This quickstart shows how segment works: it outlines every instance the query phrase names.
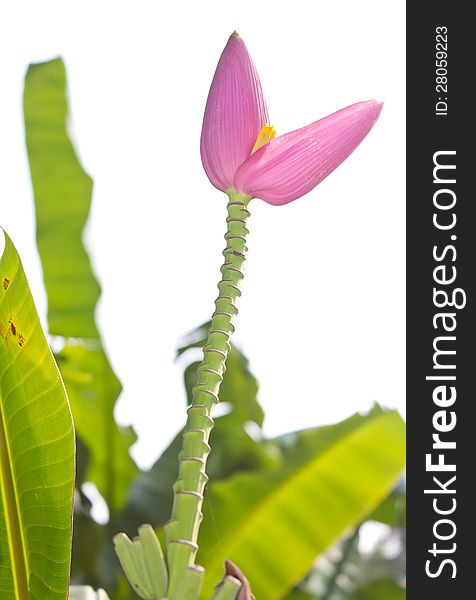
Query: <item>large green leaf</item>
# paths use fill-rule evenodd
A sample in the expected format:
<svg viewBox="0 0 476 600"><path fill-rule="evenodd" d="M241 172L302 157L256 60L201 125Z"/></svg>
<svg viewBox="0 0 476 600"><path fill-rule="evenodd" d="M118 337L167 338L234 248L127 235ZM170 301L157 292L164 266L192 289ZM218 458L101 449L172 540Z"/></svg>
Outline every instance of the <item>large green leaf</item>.
<svg viewBox="0 0 476 600"><path fill-rule="evenodd" d="M336 426L304 431L280 440L284 454L283 466L256 473L245 473L211 485L207 493L204 520L212 526L201 528L199 561L206 569L207 574L203 598L210 594L213 582L220 578L223 562L227 557L240 567L248 578L257 597L271 600L280 598L308 572L315 558L327 548L348 529L360 522L385 496L395 484L404 464L404 424L396 412L382 413L377 409L366 417L356 416Z"/></svg>
<svg viewBox="0 0 476 600"><path fill-rule="evenodd" d="M31 65L26 75L24 95L25 130L35 202L37 225L37 242L43 269L48 301L49 332L70 340L56 356L70 399L77 432L89 451L89 465L84 479L94 482L106 501L112 516L122 507L130 483L138 469L129 454L129 449L136 438L131 429L119 427L115 421L113 411L121 386L110 365L100 340L94 314L99 292L81 236L90 208L92 188L92 180L83 170L67 132L68 109L66 91L66 76L63 62L59 58L48 62Z"/></svg>
<svg viewBox="0 0 476 600"><path fill-rule="evenodd" d="M406 495L405 482L402 480L392 493L388 495L378 507L369 515L368 519L380 522L391 527L396 527L405 528L406 524Z"/></svg>
<svg viewBox="0 0 476 600"><path fill-rule="evenodd" d="M115 422L113 414L115 402L121 390L120 384L112 370L101 346L95 342L88 343L75 341L69 343L56 355L59 367L66 384L77 431L90 453L90 462L85 478L94 482L105 499L111 512L115 515L123 506L130 483L137 473L137 468L129 454L128 449L136 440L136 436L132 428L121 427Z"/></svg>
<svg viewBox="0 0 476 600"><path fill-rule="evenodd" d="M59 58L47 62L30 65L25 79L24 100L24 109L26 140L35 201L37 229L37 242L42 264L45 284L48 297L48 311L49 333L66 337L99 338L94 319L95 306L99 295L99 286L93 275L87 253L81 242L82 230L88 216L91 201L92 181L81 166L67 132L68 107L66 93L66 75L63 61Z"/></svg>
<svg viewBox="0 0 476 600"><path fill-rule="evenodd" d="M0 263L0 505L0 596L2 600L67 600L72 526L72 510L74 479L74 433L71 415L60 375L43 333L19 257L10 239L5 234L5 248Z"/></svg>

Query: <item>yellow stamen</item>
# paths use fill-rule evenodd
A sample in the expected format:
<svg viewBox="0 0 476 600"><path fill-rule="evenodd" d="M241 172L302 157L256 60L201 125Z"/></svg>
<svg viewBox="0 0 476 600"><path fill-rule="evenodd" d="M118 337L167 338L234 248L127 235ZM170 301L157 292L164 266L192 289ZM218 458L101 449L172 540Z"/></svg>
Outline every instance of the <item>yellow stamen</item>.
<svg viewBox="0 0 476 600"><path fill-rule="evenodd" d="M252 154L254 153L263 146L271 141L276 135L276 131L274 127L267 124L263 126L263 127L258 136L254 146L251 153Z"/></svg>

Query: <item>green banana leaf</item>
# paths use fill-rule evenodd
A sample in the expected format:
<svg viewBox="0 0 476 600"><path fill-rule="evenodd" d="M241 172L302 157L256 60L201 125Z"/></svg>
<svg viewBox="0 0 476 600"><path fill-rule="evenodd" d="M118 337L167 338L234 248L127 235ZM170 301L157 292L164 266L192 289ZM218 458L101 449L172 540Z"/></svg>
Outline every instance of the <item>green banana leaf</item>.
<svg viewBox="0 0 476 600"><path fill-rule="evenodd" d="M278 440L284 453L282 466L260 472L239 474L225 481L213 483L206 495L204 522L214 524L200 530L198 562L207 569L202 598L207 598L211 594L213 582L219 579L224 559L230 559L246 574L256 597L272 600L283 597L309 570L314 560L345 532L364 519L393 488L404 466L404 423L396 412L383 413L377 408L366 416L356 415L336 426L303 431Z"/></svg>
<svg viewBox="0 0 476 600"><path fill-rule="evenodd" d="M121 386L109 363L101 342L94 317L95 309L100 290L92 271L88 255L82 243L82 232L89 213L92 190L92 180L83 170L68 135L68 108L66 92L66 75L63 61L59 58L30 66L25 79L24 108L26 138L35 202L37 225L37 242L43 270L48 302L49 333L64 337L64 347L56 356L71 403L77 434L84 443L89 454L89 463L85 479L94 483L107 502L112 518L124 504L129 485L138 470L128 451L137 438L131 429L118 426L113 416L114 407L121 390Z"/></svg>
<svg viewBox="0 0 476 600"><path fill-rule="evenodd" d="M368 519L380 522L391 527L397 527L406 528L406 491L404 481L401 481L394 491L369 515Z"/></svg>
<svg viewBox="0 0 476 600"><path fill-rule="evenodd" d="M72 528L72 511L74 480L74 429L68 402L60 375L43 333L20 259L11 241L5 234L5 247L0 262L0 564L0 597L4 600L67 600Z"/></svg>
<svg viewBox="0 0 476 600"><path fill-rule="evenodd" d="M89 466L85 476L85 480L94 482L105 499L112 515L118 514L124 504L129 487L138 470L129 453L129 449L136 440L136 435L131 427L119 427L114 418L114 406L121 390L120 384L111 368L106 356L100 345L93 342L88 343L71 341L55 356L67 389L78 434L90 453Z"/></svg>
<svg viewBox="0 0 476 600"><path fill-rule="evenodd" d="M30 65L25 78L24 97L24 110L26 141L35 201L37 232L37 243L41 259L48 300L49 334L77 338L100 338L94 319L95 306L100 294L99 286L93 275L88 255L81 242L82 231L89 213L93 184L91 178L83 170L67 132L68 118L68 107L66 93L66 71L61 57L50 61Z"/></svg>
<svg viewBox="0 0 476 600"><path fill-rule="evenodd" d="M395 528L386 535L393 537L393 543L397 543L398 528L402 526L402 513L404 493L404 484L402 480L396 487L364 521L320 556L304 579L286 596L285 600L311 599L322 600L352 600L357 592L376 589L389 590L388 595L383 593L376 597L380 600L386 600L393 597L393 590L401 588L394 582L404 575L405 570L400 559L386 556L382 551L383 540L370 553L359 551L360 529L367 521L376 520Z"/></svg>

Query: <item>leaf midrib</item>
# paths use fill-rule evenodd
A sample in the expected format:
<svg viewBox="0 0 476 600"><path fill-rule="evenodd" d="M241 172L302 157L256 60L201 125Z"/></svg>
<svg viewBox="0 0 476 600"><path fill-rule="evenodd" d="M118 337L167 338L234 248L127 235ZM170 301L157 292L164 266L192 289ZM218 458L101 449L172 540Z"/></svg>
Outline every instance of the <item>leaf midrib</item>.
<svg viewBox="0 0 476 600"><path fill-rule="evenodd" d="M0 394L0 485L2 492L2 496L7 537L10 553L10 559L12 570L12 577L17 600L28 600L28 571L26 550L22 533L21 520L19 510L18 495L15 483L7 438L3 408L3 401Z"/></svg>

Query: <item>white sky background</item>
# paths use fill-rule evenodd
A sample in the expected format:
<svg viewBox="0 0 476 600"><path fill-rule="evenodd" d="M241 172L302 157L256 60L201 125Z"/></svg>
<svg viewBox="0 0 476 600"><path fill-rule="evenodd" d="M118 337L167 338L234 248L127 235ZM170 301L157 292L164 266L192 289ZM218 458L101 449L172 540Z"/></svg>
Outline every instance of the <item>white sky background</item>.
<svg viewBox="0 0 476 600"><path fill-rule="evenodd" d="M249 358L260 385L259 399L266 411L265 432L270 435L342 419L356 411L369 409L373 401L404 411L404 7L402 2L361 1L188 1L70 2L5 2L0 10L0 220L19 250L41 315L45 323L46 305L34 237L33 202L25 150L21 98L26 65L61 55L66 63L75 136L83 165L95 181L92 213L87 234L95 271L104 289L97 316L111 360L125 388L116 410L121 423L132 423L141 438L132 452L142 467L151 464L185 420L182 367L173 362L178 338L211 316L224 245L226 196L212 187L203 171L199 151L200 130L207 94L220 53L234 28L242 35L259 70L273 126L281 133L298 128L356 101L374 98L386 101L382 116L366 140L344 164L309 195L283 207L273 207L254 199L251 204L249 251L234 340Z"/></svg>

